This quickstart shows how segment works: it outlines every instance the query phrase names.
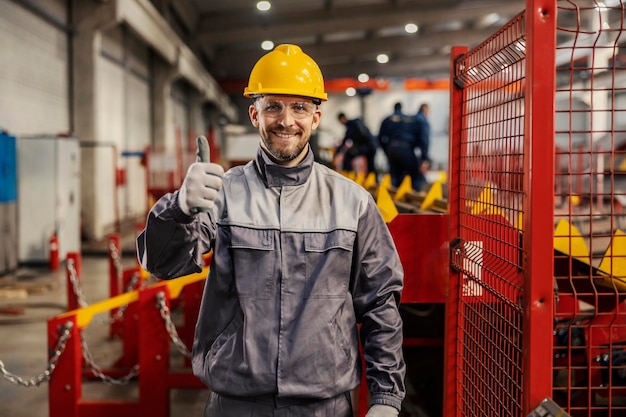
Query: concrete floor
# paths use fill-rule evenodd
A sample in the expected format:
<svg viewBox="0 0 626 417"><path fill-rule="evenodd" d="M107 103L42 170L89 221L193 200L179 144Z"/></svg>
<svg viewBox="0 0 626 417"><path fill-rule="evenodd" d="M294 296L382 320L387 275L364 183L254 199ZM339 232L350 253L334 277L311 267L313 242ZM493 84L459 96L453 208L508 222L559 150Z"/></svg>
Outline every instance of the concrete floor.
<svg viewBox="0 0 626 417"><path fill-rule="evenodd" d="M13 273L0 275L0 359L6 371L26 381L36 378L46 370L48 357L47 334L47 319L65 311L67 305L66 286L66 269L63 263L57 272L51 272L47 266L35 266L21 267ZM33 388L16 385L0 373L0 417L50 417L47 381ZM108 272L108 259L105 251L91 249L82 254L81 286L86 303L91 304L108 298L109 287ZM95 319L84 329L83 335L96 364L105 369L122 355L122 341L109 338L109 326L101 324ZM170 391L170 415L202 416L208 389L175 390ZM106 384L100 380L92 379L83 382L83 398L94 399L130 399L138 397L138 389L136 380L122 386ZM125 250L122 254L122 264L125 269L135 266L133 252ZM53 416L64 416L63 412L54 411ZM182 354L173 352L181 358Z"/></svg>

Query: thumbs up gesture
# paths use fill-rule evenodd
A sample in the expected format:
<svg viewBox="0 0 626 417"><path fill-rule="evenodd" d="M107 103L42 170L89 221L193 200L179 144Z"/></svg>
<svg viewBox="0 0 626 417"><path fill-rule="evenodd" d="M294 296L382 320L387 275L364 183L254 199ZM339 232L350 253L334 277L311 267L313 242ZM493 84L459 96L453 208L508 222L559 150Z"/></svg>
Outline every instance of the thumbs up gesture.
<svg viewBox="0 0 626 417"><path fill-rule="evenodd" d="M224 170L222 166L210 162L210 151L207 140L204 136L197 137L198 149L198 161L190 165L178 195L178 202L181 209L184 213L190 216L196 215L197 213L210 211L214 206L214 202L222 185L222 179L224 175Z"/></svg>

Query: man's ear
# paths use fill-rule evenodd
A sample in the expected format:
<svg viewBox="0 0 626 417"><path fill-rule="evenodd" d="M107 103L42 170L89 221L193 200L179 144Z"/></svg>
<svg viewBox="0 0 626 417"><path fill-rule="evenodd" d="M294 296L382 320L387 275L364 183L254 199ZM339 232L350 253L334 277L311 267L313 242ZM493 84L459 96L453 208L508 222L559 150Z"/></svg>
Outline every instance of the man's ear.
<svg viewBox="0 0 626 417"><path fill-rule="evenodd" d="M258 128L259 124L258 117L258 111L255 105L251 104L249 107L249 115L252 125L256 128Z"/></svg>
<svg viewBox="0 0 626 417"><path fill-rule="evenodd" d="M313 116L312 127L312 131L315 131L319 125L321 118L321 111L318 107L314 113Z"/></svg>

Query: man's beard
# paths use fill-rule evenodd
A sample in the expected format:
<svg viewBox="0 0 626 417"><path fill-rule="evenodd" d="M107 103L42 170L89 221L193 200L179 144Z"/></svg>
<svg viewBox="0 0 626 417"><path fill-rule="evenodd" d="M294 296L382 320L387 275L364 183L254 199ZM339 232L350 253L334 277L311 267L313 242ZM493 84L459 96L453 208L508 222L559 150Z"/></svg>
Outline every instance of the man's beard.
<svg viewBox="0 0 626 417"><path fill-rule="evenodd" d="M295 159L300 155L307 143L305 140L305 142L297 141L295 148L290 147L281 149L277 149L273 144L270 135L261 137L267 151L276 161L285 162L289 162ZM291 151L288 149L293 149Z"/></svg>

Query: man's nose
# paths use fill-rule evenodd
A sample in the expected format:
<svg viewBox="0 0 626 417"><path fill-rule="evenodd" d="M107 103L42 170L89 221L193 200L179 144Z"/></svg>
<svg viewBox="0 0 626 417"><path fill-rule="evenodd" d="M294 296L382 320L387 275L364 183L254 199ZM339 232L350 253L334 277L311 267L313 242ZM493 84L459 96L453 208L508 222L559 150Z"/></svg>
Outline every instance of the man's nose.
<svg viewBox="0 0 626 417"><path fill-rule="evenodd" d="M281 124L285 126L290 126L294 124L295 119L292 114L290 109L287 107L285 107L280 117L279 122Z"/></svg>

